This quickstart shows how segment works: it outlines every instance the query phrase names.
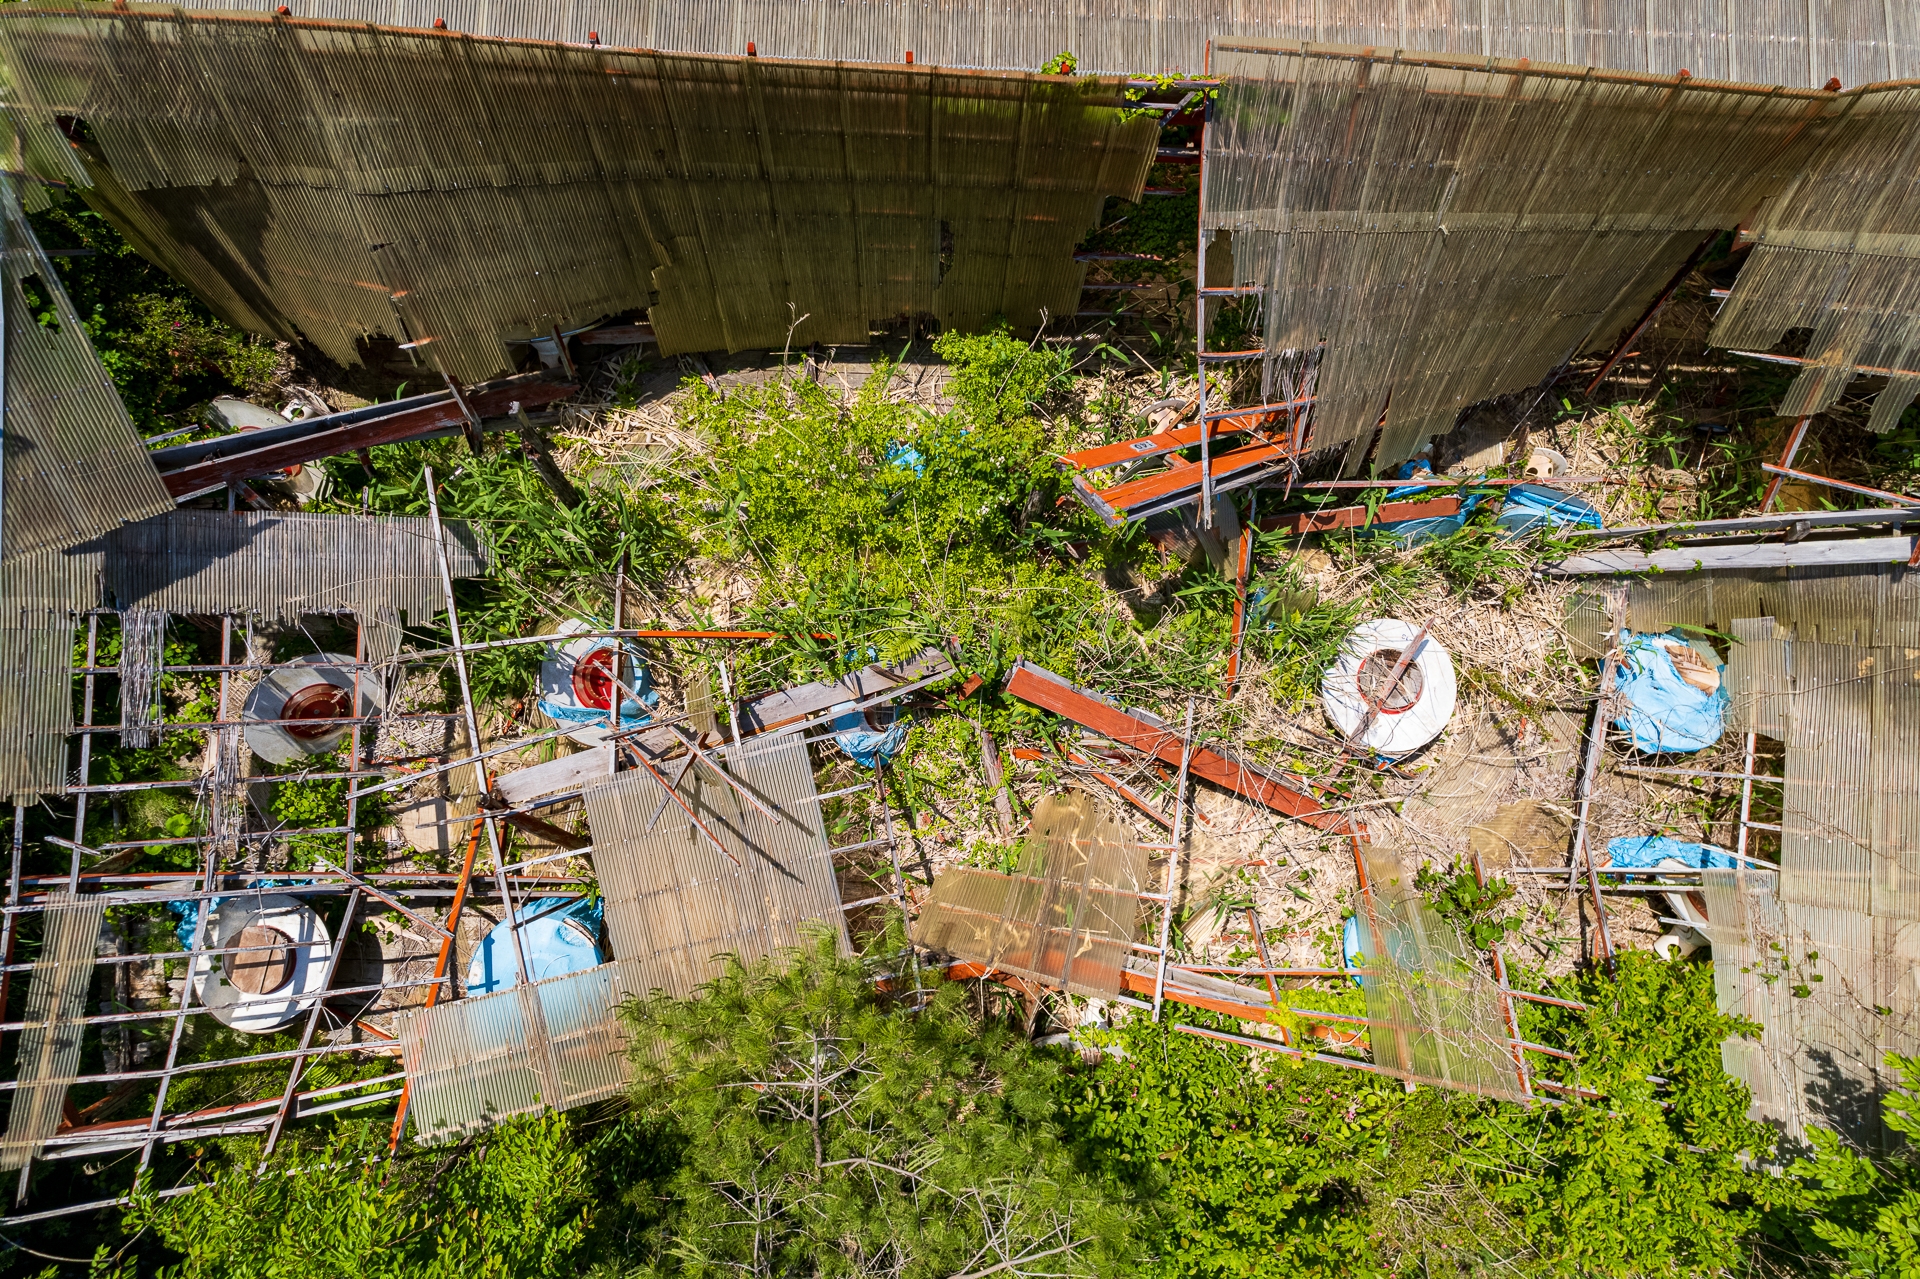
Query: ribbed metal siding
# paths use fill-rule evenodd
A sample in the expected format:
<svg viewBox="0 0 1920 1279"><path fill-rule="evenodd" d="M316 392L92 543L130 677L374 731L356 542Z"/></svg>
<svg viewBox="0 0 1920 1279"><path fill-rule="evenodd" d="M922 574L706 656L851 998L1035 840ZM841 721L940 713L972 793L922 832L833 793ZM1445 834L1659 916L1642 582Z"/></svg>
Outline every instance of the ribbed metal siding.
<svg viewBox="0 0 1920 1279"><path fill-rule="evenodd" d="M1499 992L1491 978L1485 953L1475 951L1454 926L1431 911L1413 885L1413 874L1393 851L1371 846L1365 855L1370 889L1358 895L1362 953L1368 974L1364 987L1371 1049L1375 1064L1401 1077L1496 1097L1521 1097L1517 1063Z"/></svg>
<svg viewBox="0 0 1920 1279"><path fill-rule="evenodd" d="M1771 617L1800 639L1834 644L1920 646L1920 573L1897 564L1655 574L1627 583L1628 624L1637 631L1658 632L1680 624L1727 629L1738 619Z"/></svg>
<svg viewBox="0 0 1920 1279"><path fill-rule="evenodd" d="M1878 654L1845 646L1795 642L1791 657L1796 684L1787 746L1780 891L1782 901L1827 906L1866 913L1872 908L1871 800Z"/></svg>
<svg viewBox="0 0 1920 1279"><path fill-rule="evenodd" d="M311 341L343 365L357 362L359 339L375 331L432 341L425 351L454 375L475 380L508 366L503 341L646 306L665 353L782 345L797 317L796 342L867 343L873 323L928 314L962 330L1073 312L1085 269L1071 253L1111 195L1137 196L1158 138L1152 119L1121 120L1113 87L1006 76L450 40L416 32L333 29L97 9L83 19L0 11L0 48L34 122L74 113L88 119L109 168L81 174L133 238L238 324ZM943 224L952 237L951 260L942 264Z"/></svg>
<svg viewBox="0 0 1920 1279"><path fill-rule="evenodd" d="M1158 0L916 0L722 0L694 5L645 0L610 8L568 0L318 0L300 8L305 15L425 28L443 16L454 31L583 42L591 29L612 46L738 54L752 40L765 57L898 62L910 48L919 62L947 66L1033 70L1062 49L1076 52L1083 73L1203 72L1209 38L1274 37L1641 70L1814 87L1833 74L1849 85L1914 74L1914 36L1899 7L1879 0L1842 0L1817 6L1774 0L1729 5L1718 0L1647 4L1645 0L1508 0L1493 7L1476 0L1410 4L1397 0L1310 4L1294 0L1207 0L1187 5ZM271 0L230 0L201 7L271 11Z"/></svg>
<svg viewBox="0 0 1920 1279"><path fill-rule="evenodd" d="M1728 628L1734 642L1730 647L1724 676L1729 697L1726 719L1727 727L1783 741L1787 740L1792 691L1788 667L1789 638L1772 617L1733 619Z"/></svg>
<svg viewBox="0 0 1920 1279"><path fill-rule="evenodd" d="M116 607L153 609L173 614L249 613L284 618L313 613L399 611L423 620L445 607L433 530L426 519L259 511L237 512L179 510L124 527L103 540L104 591ZM468 525L448 520L449 561L454 577L472 577L485 573L489 556Z"/></svg>
<svg viewBox="0 0 1920 1279"><path fill-rule="evenodd" d="M67 734L71 731L73 638L70 627L23 629L0 627L0 791L16 803L32 803L40 794L64 795L66 786Z"/></svg>
<svg viewBox="0 0 1920 1279"><path fill-rule="evenodd" d="M0 1137L0 1169L15 1170L39 1154L44 1142L56 1132L69 1086L67 1081L77 1073L84 1033L80 1020L84 1017L105 904L101 897L75 897L56 891L46 899L42 953L32 970L18 1048L15 1078L22 1085L12 1093L12 1108L4 1137Z"/></svg>
<svg viewBox="0 0 1920 1279"><path fill-rule="evenodd" d="M630 1080L626 1037L619 1013L620 1003L636 990L622 978L633 966L611 963L576 973L473 998L452 1001L396 1017L409 1084L409 1108L418 1141L433 1142L472 1133L510 1116L584 1104L617 1094Z"/></svg>
<svg viewBox="0 0 1920 1279"><path fill-rule="evenodd" d="M616 958L635 962L636 995L658 989L684 997L722 969L721 956L731 954L747 962L804 944L806 929L824 928L837 937L842 951L849 949L839 895L806 745L792 738L730 765L731 775L789 820L775 823L742 802L732 789L697 764L681 783L680 794L739 863L716 851L679 806L670 802L651 832L646 825L665 795L647 771L632 770L584 791L583 801L593 841L593 861L604 899L609 942Z"/></svg>
<svg viewBox="0 0 1920 1279"><path fill-rule="evenodd" d="M913 941L934 951L1083 994L1110 998L1120 994L1124 967L1137 933L1139 894L1147 871L1147 854L1132 835L1086 792L1044 798L1037 810L1016 871L1010 874L957 866L941 873L912 928Z"/></svg>
<svg viewBox="0 0 1920 1279"><path fill-rule="evenodd" d="M0 233L4 235L5 279L0 285L0 308L5 314L4 387L6 424L4 454L0 459L0 560L11 562L32 552L73 546L121 524L174 507L85 331L15 200L11 182L0 183ZM51 311L44 325L29 303L22 284L31 278Z"/></svg>

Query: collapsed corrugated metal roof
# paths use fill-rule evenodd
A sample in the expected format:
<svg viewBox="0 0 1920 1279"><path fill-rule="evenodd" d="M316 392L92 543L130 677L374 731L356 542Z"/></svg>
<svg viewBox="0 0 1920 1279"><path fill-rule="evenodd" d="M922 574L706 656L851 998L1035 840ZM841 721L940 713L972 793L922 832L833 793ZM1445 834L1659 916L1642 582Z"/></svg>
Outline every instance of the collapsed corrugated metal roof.
<svg viewBox="0 0 1920 1279"><path fill-rule="evenodd" d="M12 564L33 553L70 547L113 529L123 522L170 510L174 506L131 421L8 183L0 185L0 235L4 235L5 282L0 304L5 313L4 385L6 414L4 458L0 458L0 561Z"/></svg>
<svg viewBox="0 0 1920 1279"><path fill-rule="evenodd" d="M1507 61L1440 59L1350 48L1228 42L1215 46L1214 70L1226 77L1207 136L1202 231L1231 233L1234 279L1205 281L1257 293L1264 303L1266 381L1321 343L1312 447L1368 440L1392 396L1379 460L1396 462L1451 425L1464 406L1533 382L1628 326L1708 235L1738 223L1846 129L1853 102L1827 93L1665 79Z"/></svg>
<svg viewBox="0 0 1920 1279"><path fill-rule="evenodd" d="M1337 3L1303 3L1298 0L1204 0L1179 6L1133 0L1099 6L1056 3L1004 5L972 0L906 5L882 0L712 0L697 5L645 0L590 11L555 0L311 0L297 7L302 16L423 27L443 18L453 30L485 35L585 42L591 30L610 45L691 52L738 53L752 40L764 56L894 63L909 49L923 62L960 67L1033 69L1065 49L1077 54L1082 72L1203 74L1210 38L1281 37L1460 55L1497 56L1671 74L1684 67L1698 76L1814 86L1835 75L1850 84L1909 75L1920 55L1920 33L1904 23L1902 7L1877 0L1828 0L1822 4L1768 3L1760 15L1747 7L1695 0L1655 5L1639 0L1507 0L1492 6L1481 0L1341 0ZM211 0L204 8L271 12L278 0Z"/></svg>
<svg viewBox="0 0 1920 1279"><path fill-rule="evenodd" d="M1071 253L1110 195L1138 196L1158 137L1153 119L1123 119L1115 86L1034 76L792 63L477 40L437 33L150 9L22 12L0 14L0 49L13 76L35 163L92 188L87 195L141 247L242 328L311 342L345 365L374 332L412 341L453 377L481 379L511 364L503 344L646 305L664 352L867 341L873 324L923 314L964 330L1073 312L1084 270Z"/></svg>

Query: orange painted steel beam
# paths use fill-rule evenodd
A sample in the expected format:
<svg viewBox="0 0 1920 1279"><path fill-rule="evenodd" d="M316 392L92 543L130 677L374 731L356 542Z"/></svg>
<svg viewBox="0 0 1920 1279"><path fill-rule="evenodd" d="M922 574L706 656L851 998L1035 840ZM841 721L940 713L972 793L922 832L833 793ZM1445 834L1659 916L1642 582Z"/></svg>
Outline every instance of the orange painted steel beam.
<svg viewBox="0 0 1920 1279"><path fill-rule="evenodd" d="M1295 535L1368 526L1368 507L1354 506L1274 517L1260 521L1258 527L1263 531L1283 530ZM1372 524L1414 519L1446 517L1459 513L1460 501L1455 496L1413 501L1384 503L1372 513Z"/></svg>
<svg viewBox="0 0 1920 1279"><path fill-rule="evenodd" d="M1065 717L1122 745L1178 766L1181 758L1181 737L1172 728L1150 724L1094 698L1041 668L1020 662L1009 675L1006 690L1015 697ZM1329 812L1313 798L1256 769L1227 758L1207 748L1195 746L1189 759L1190 772L1266 807L1329 832L1345 834L1364 833L1364 828L1342 814Z"/></svg>

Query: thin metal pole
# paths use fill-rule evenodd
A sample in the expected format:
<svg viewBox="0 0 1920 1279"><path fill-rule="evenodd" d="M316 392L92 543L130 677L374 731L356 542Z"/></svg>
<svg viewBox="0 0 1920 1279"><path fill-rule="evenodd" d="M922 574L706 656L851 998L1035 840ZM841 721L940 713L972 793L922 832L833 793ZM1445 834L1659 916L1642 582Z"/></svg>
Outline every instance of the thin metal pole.
<svg viewBox="0 0 1920 1279"><path fill-rule="evenodd" d="M1248 518L1240 540L1236 562L1235 602L1232 627L1231 648L1227 673L1225 699L1231 702L1235 693L1244 640L1247 602L1247 590L1251 564L1251 553L1256 530L1258 489L1250 490Z"/></svg>
<svg viewBox="0 0 1920 1279"><path fill-rule="evenodd" d="M87 795L84 789L89 783L92 733L86 733L81 736L78 766L79 785L82 789L76 798L73 841L77 844L85 843L85 824L87 812ZM92 728L95 706L95 676L89 672L83 679L83 727ZM88 619L87 664L90 672L97 662L98 614L91 614ZM76 849L71 860L69 892L77 893L79 885L80 857ZM162 658L164 662L164 632L162 642Z"/></svg>
<svg viewBox="0 0 1920 1279"><path fill-rule="evenodd" d="M448 615L452 651L461 697L461 706L471 748L476 752L481 752L481 739L463 647L444 530L439 511L434 473L431 467L425 467L424 473L443 589ZM504 864L497 821L484 811L481 815L487 836L493 875L510 922L513 918L512 896L503 871ZM527 983L529 970L519 929L509 929L513 941L517 980L523 984ZM491 790L487 769L476 757L473 764L477 793L483 797Z"/></svg>
<svg viewBox="0 0 1920 1279"><path fill-rule="evenodd" d="M299 1047L299 1055L294 1058L281 1102L267 1134L260 1169L266 1169L266 1157L271 1155L297 1098L299 1078L306 1064L306 1050L311 1046L326 999L326 993L332 985L347 938L355 922L355 915L360 902L360 890L356 887L349 896L337 937L328 957L325 973L302 1031Z"/></svg>
<svg viewBox="0 0 1920 1279"><path fill-rule="evenodd" d="M1188 698L1186 726L1182 744L1182 755L1177 784L1177 804L1174 826L1168 846L1168 860L1165 877L1162 914L1158 939L1158 955L1152 1016L1155 1022L1159 1022L1164 996L1172 916L1174 909L1181 846L1186 830L1188 778L1193 736L1194 701Z"/></svg>
<svg viewBox="0 0 1920 1279"><path fill-rule="evenodd" d="M1203 230L1199 234L1198 250L1196 256L1196 367L1198 375L1197 403L1201 470L1200 527L1210 531L1213 526L1211 459L1210 440L1212 425L1207 413L1207 363L1198 356L1206 351L1206 255L1213 238ZM1202 185L1204 189L1204 147L1202 161Z"/></svg>
<svg viewBox="0 0 1920 1279"><path fill-rule="evenodd" d="M1579 786L1579 803L1573 852L1574 864L1570 869L1568 889L1572 889L1580 866L1584 860L1603 958L1610 960L1614 954L1592 848L1590 827L1592 792L1603 747L1608 714L1608 704L1616 682L1619 654L1617 646L1609 651L1603 670ZM1614 630L1614 640L1617 645L1618 626Z"/></svg>
<svg viewBox="0 0 1920 1279"><path fill-rule="evenodd" d="M1782 468L1791 468L1798 450L1805 437L1810 419L1811 415L1801 417L1795 422L1778 466ZM1761 515L1770 512L1784 479L1780 474L1772 474L1760 508Z"/></svg>
<svg viewBox="0 0 1920 1279"><path fill-rule="evenodd" d="M1757 745L1757 733L1749 732L1746 736L1736 846L1736 854L1743 859L1747 856L1749 825Z"/></svg>

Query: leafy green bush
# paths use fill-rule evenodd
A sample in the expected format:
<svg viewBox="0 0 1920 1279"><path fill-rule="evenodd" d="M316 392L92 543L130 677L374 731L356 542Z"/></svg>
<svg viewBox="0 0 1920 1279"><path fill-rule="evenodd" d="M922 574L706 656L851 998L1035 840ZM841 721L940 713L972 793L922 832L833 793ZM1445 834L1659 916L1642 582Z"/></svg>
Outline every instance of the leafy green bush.
<svg viewBox="0 0 1920 1279"><path fill-rule="evenodd" d="M660 1191L671 1203L651 1274L952 1277L998 1273L1109 1275L1132 1273L1140 1210L1111 1179L1083 1172L1055 1122L1060 1068L1005 1024L968 1016L964 988L938 982L914 1013L901 1007L913 992L880 989L866 964L839 957L827 938L782 972L768 962L732 966L696 1000L655 999L631 1008L641 1112L679 1133L681 1163Z"/></svg>

